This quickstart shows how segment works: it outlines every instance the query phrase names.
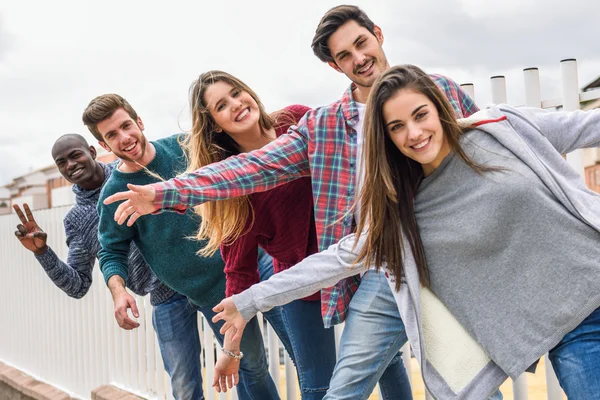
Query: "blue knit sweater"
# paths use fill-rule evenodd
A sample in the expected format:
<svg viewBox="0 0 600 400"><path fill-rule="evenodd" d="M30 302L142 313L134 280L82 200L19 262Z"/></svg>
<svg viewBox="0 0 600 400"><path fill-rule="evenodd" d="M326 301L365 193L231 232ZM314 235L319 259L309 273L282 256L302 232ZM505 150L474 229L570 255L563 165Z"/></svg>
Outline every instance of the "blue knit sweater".
<svg viewBox="0 0 600 400"><path fill-rule="evenodd" d="M211 257L200 257L195 253L206 244L193 239L199 227L200 219L191 209L183 214L169 212L156 215L147 215L137 220L133 226L119 225L114 221L114 213L118 204L105 205L101 202L107 197L115 193L128 190L127 183L143 185L157 182L159 180L143 170L131 173L124 173L116 169L102 190L98 205L100 220L99 238L102 246L99 256L100 266L106 280L116 274L127 280L126 256L131 242L135 243L153 271L163 283L189 298L195 304L200 307L216 305L225 295L225 284L224 263L219 252ZM164 179L169 179L184 171L187 165L186 159L178 141L178 134L152 142L156 151L156 155L146 168Z"/></svg>
<svg viewBox="0 0 600 400"><path fill-rule="evenodd" d="M87 190L83 189L77 185L73 185L73 191L76 197L76 203L64 218L64 224L67 244L69 251L66 263L62 261L50 247L45 253L36 257L54 284L72 298L81 298L87 293L92 282L92 270L100 249L100 243L98 237L99 216L96 207L101 189ZM136 247L132 244L128 256L128 277L126 281L127 287L137 294L143 296L150 293L150 300L152 305L160 304L171 297L175 292L161 283L152 272ZM113 164L107 165L100 163L104 170L105 176L104 183L106 183L111 175L114 168Z"/></svg>

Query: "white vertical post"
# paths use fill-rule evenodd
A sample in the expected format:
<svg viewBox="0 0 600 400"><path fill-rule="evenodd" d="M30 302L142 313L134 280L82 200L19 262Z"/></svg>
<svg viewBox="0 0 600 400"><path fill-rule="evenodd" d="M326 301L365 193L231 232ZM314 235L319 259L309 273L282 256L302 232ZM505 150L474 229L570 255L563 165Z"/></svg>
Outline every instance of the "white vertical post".
<svg viewBox="0 0 600 400"><path fill-rule="evenodd" d="M563 400L564 398L562 389L559 383L548 356L547 353L544 358L545 364L544 362L545 367L546 383L547 390L548 400Z"/></svg>
<svg viewBox="0 0 600 400"><path fill-rule="evenodd" d="M506 103L507 101L506 81L504 76L491 76L491 81L492 103L495 104Z"/></svg>
<svg viewBox="0 0 600 400"><path fill-rule="evenodd" d="M528 400L528 387L527 378L524 372L513 382L513 392L514 400Z"/></svg>
<svg viewBox="0 0 600 400"><path fill-rule="evenodd" d="M339 356L339 347L341 338L345 324L341 322L341 324L336 325L332 328L334 329L335 342L336 356Z"/></svg>
<svg viewBox="0 0 600 400"><path fill-rule="evenodd" d="M578 76L576 59L565 59L560 62L561 70L561 85L562 91L563 109L566 111L574 111L580 109ZM583 150L577 150L567 155L567 162L580 174L584 177Z"/></svg>
<svg viewBox="0 0 600 400"><path fill-rule="evenodd" d="M205 395L208 400L214 400L216 392L211 386L214 378L214 374L215 356L214 352L215 344L213 333L206 319L202 318L203 319L204 341L205 366L206 372L206 377L205 382L206 386ZM217 342L217 349L220 350L220 347Z"/></svg>
<svg viewBox="0 0 600 400"><path fill-rule="evenodd" d="M411 350L410 345L408 342L401 348L402 356L402 360L404 364L409 381L412 386L412 375L411 354Z"/></svg>
<svg viewBox="0 0 600 400"><path fill-rule="evenodd" d="M472 83L466 83L460 85L464 92L475 102L475 95L474 84Z"/></svg>
<svg viewBox="0 0 600 400"><path fill-rule="evenodd" d="M541 96L540 85L539 72L538 68L527 68L523 70L524 75L525 97L525 102L527 106L532 107L541 107Z"/></svg>
<svg viewBox="0 0 600 400"><path fill-rule="evenodd" d="M280 362L279 351L278 338L273 328L268 323L267 328L268 354L269 360L269 371L274 382L277 388L279 393L281 393L280 385Z"/></svg>
<svg viewBox="0 0 600 400"><path fill-rule="evenodd" d="M294 365L289 356L287 352L284 352L285 367L286 387L286 400L297 400L297 373Z"/></svg>

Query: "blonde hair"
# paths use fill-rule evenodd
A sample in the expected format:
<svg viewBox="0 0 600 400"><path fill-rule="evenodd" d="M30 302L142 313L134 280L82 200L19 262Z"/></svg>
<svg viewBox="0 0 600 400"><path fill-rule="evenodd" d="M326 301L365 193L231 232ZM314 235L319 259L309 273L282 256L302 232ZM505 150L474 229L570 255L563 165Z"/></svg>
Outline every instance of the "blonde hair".
<svg viewBox="0 0 600 400"><path fill-rule="evenodd" d="M291 114L284 110L271 114L267 114L260 100L254 91L242 81L232 75L222 71L212 70L202 74L192 84L189 91L192 120L192 130L183 143L188 159L188 167L186 172L191 172L210 164L224 160L230 156L240 154L239 146L229 135L223 132L217 132L217 126L205 104L204 95L209 86L217 82L225 82L240 90L248 93L257 103L260 115L258 121L262 135L267 136L269 130L283 125L297 122ZM208 240L206 246L199 250L198 254L204 256L213 255L219 248L221 244L230 244L251 229L254 219L254 214L248 195L224 200L213 201L205 203L194 208L195 212L203 218L196 236L197 240Z"/></svg>

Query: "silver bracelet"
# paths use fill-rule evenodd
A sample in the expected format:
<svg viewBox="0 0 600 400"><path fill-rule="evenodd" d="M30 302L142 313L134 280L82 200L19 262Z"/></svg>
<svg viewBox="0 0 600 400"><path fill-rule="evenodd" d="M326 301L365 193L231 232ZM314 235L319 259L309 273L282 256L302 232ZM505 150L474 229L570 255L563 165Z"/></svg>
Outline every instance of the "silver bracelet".
<svg viewBox="0 0 600 400"><path fill-rule="evenodd" d="M242 359L244 355L243 352L241 352L240 350L239 355L237 355L231 351L223 348L221 348L221 351L225 354L237 360L241 360Z"/></svg>

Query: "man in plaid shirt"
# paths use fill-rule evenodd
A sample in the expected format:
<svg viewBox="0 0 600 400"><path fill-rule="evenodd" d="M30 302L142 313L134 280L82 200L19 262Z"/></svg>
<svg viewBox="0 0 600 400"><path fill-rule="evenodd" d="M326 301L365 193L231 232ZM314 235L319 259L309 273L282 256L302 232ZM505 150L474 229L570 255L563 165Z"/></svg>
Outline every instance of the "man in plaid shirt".
<svg viewBox="0 0 600 400"><path fill-rule="evenodd" d="M359 7L343 5L329 10L319 23L312 44L315 55L337 71L345 74L352 82L340 100L308 112L296 127L290 128L289 132L261 149L237 156L165 182L141 187L131 186L132 191L114 195L106 201L128 200L120 205L117 213L121 224L129 217L129 226L142 215L162 209L181 211L207 201L224 199L268 190L300 177L311 176L316 224L320 250L325 249L351 233L358 219L357 208L351 209L360 187L362 137L365 103L373 83L390 66L381 47L384 39L381 31ZM322 313L325 327L347 321L340 343L338 359L326 399L367 399L378 380L384 399L412 399L410 385L398 350L407 340L394 297L383 274L369 269L362 277L356 276L340 282L334 287L322 291ZM479 109L454 81L439 75L430 75L450 101L459 117L467 117Z"/></svg>

